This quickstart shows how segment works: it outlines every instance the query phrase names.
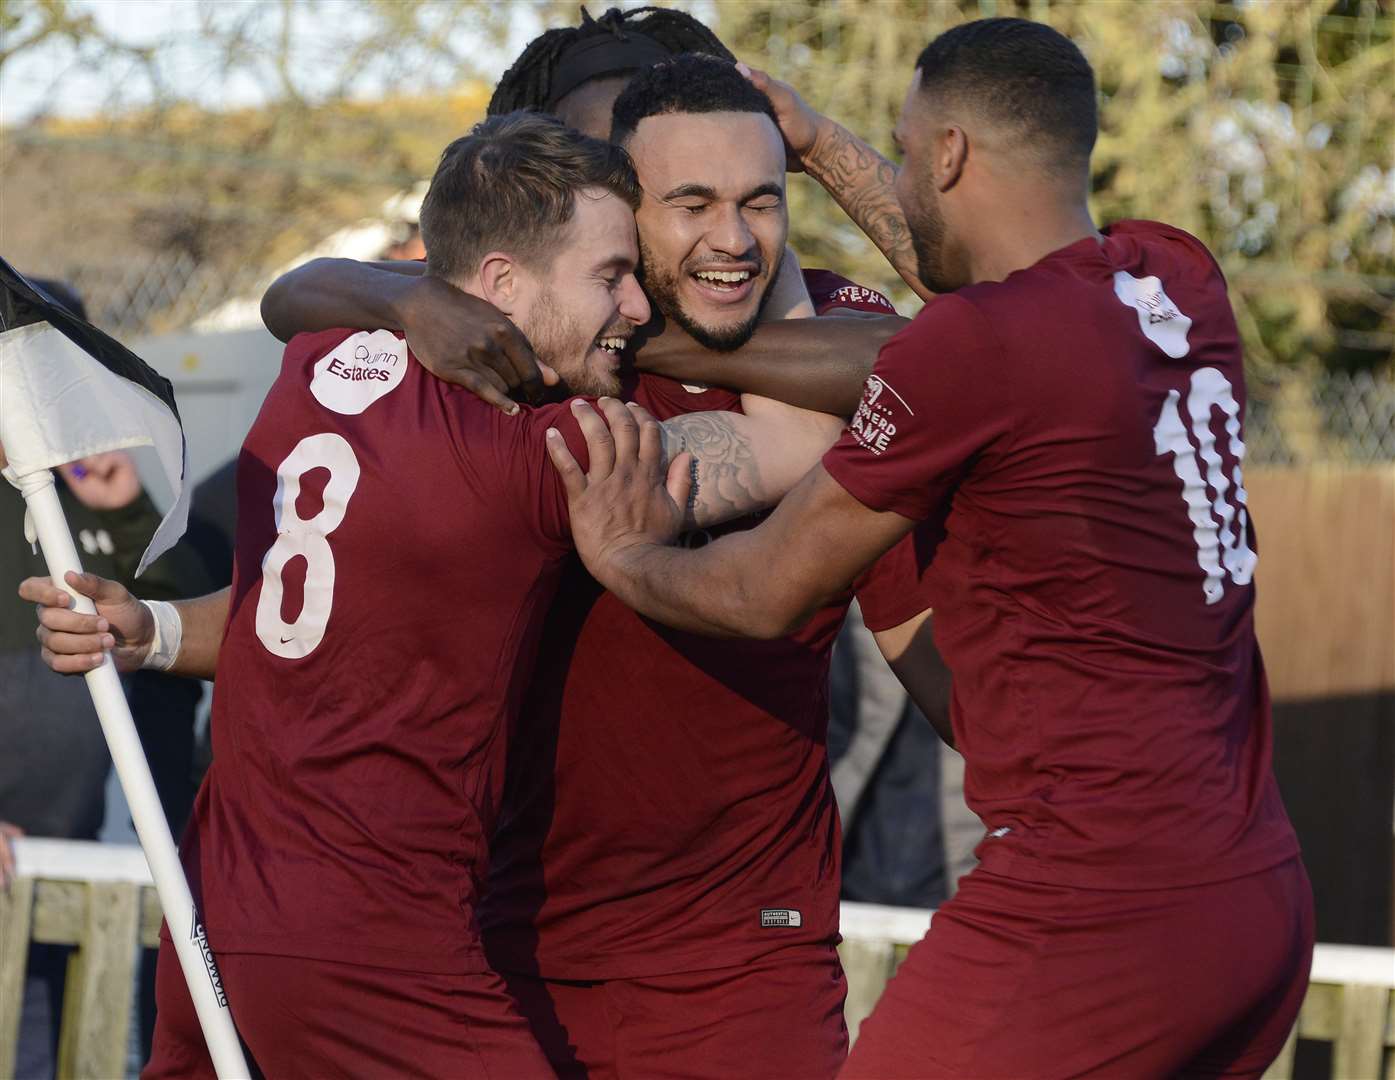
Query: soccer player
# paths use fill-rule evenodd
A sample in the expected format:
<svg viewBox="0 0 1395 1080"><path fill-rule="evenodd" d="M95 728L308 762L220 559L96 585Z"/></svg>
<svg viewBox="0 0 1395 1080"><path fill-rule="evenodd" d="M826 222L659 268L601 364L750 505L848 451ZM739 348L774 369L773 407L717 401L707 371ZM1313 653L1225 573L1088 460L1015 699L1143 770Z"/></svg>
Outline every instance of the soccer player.
<svg viewBox="0 0 1395 1080"><path fill-rule="evenodd" d="M836 952L841 839L827 767L827 665L852 592L833 596L807 627L776 642L718 642L657 627L602 590L577 564L548 617L536 684L519 721L543 754L512 757L482 920L488 952L564 1076L831 1077L845 1057L844 980ZM768 105L726 61L689 55L637 74L615 104L615 135L633 156L644 193L638 212L644 286L655 306L689 335L739 353L754 334L785 248L784 151ZM643 376L635 399L660 418L692 408L732 408L735 395Z"/></svg>
<svg viewBox="0 0 1395 1080"><path fill-rule="evenodd" d="M717 642L655 628L606 593L578 565L570 568L544 631L538 678L525 704L501 815L482 917L486 947L562 1075L832 1076L845 1056L844 981L836 953L840 838L825 754L829 654L852 593L834 598L809 627L778 642ZM700 354L731 373L765 334L786 327L769 319L788 231L784 150L768 103L725 60L685 57L621 80L628 88L615 109L646 194L637 212L646 286L678 337L711 342ZM398 278L365 267L330 264L285 278L269 307L278 331L408 315L408 341L432 332L428 310L390 304ZM662 419L707 409L767 410L767 401L641 373L624 392ZM853 408L872 356L874 321L848 319L860 337L818 375ZM829 274L813 279L819 310L890 311L885 301ZM746 367L784 373L787 385L810 374L787 337ZM576 38L577 48L606 50L606 63L631 63L628 42L605 30ZM837 318L792 321L803 340L832 336ZM737 462L742 451L714 427L702 445ZM454 309L432 308L448 326Z"/></svg>
<svg viewBox="0 0 1395 1080"><path fill-rule="evenodd" d="M1163 224L1134 220L1097 230L1086 208L1090 157L1097 130L1093 72L1074 44L1048 27L1010 18L968 23L937 38L922 52L895 132L905 160L894 182L924 287L941 295L882 351L850 430L763 524L692 551L671 547L673 508L656 505L657 465L617 456L612 476L582 476L559 447L578 549L598 581L641 613L683 631L773 638L788 634L906 534L902 632L913 639L922 610L933 604L936 640L954 676L953 737L967 760L966 796L990 828L973 871L899 970L858 1038L845 1077L1259 1076L1283 1045L1304 994L1312 943L1311 891L1270 770L1270 706L1253 624L1255 547L1243 486L1243 356L1220 269L1197 239Z"/></svg>
<svg viewBox="0 0 1395 1080"><path fill-rule="evenodd" d="M98 617L70 612L64 596L41 578L25 581L20 594L43 605L45 657L67 672L92 667L94 649L115 648L121 668L147 665L218 679L214 707L215 756L185 848L186 863L241 1035L266 1074L551 1075L549 1067L483 954L476 915L512 721L532 674L538 635L569 549L565 502L543 446L563 433L581 449L573 401L508 415L427 375L395 333L337 330L295 339L241 454L235 576L231 591L173 609L140 605L116 584L87 576L69 580L98 602ZM446 150L422 211L429 272L488 301L517 321L573 392L614 393L623 343L651 314L635 278L637 182L625 153L540 115L494 117ZM800 417L782 425L772 406L766 418L691 416L667 424L672 441L719 431L746 456L737 462L694 445L694 468L707 491L692 503L690 524L706 526L771 502L834 440L837 420ZM156 1046L148 1076L210 1074L211 1066L178 969L164 943Z"/></svg>
<svg viewBox="0 0 1395 1080"><path fill-rule="evenodd" d="M516 407L510 391L537 401L554 373L537 362L525 337L492 307L420 274L420 263L395 261L367 264L325 257L287 273L271 286L261 304L266 326L283 341L300 332L346 326L403 330L420 361L437 375L469 389L507 411ZM828 413L851 415L876 352L868 349L899 328L894 309L883 296L824 270L802 270L788 248L772 296L762 296L765 316L759 331L737 350L707 350L682 331L653 336L651 327L630 349L640 370L671 376L682 370L681 383L718 385ZM688 14L673 8L611 9L595 20L583 8L580 26L549 29L527 45L497 85L487 109L490 116L525 108L553 114L586 135L609 139L614 101L635 75L659 61L690 53L736 61L712 31ZM815 313L825 317L815 327L804 320ZM873 326L847 316L871 317Z"/></svg>

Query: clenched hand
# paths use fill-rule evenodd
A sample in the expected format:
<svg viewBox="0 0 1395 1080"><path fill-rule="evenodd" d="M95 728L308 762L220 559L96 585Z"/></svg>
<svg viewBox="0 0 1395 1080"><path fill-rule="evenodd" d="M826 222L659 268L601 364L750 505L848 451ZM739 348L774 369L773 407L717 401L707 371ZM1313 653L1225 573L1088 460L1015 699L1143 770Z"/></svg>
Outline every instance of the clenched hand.
<svg viewBox="0 0 1395 1080"><path fill-rule="evenodd" d="M123 673L138 670L153 645L154 622L149 610L119 583L92 574L69 571L64 578L74 591L93 600L97 610L96 614L85 614L72 610L72 596L47 577L30 577L19 585L19 597L37 605L39 626L36 631L44 663L59 674L83 674L100 666L104 652L111 651L118 670Z"/></svg>

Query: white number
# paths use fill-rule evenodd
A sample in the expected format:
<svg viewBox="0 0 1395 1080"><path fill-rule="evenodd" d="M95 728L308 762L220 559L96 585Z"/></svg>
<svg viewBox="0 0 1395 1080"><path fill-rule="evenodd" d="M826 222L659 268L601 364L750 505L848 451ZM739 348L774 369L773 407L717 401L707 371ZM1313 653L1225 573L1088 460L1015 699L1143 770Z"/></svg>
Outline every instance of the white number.
<svg viewBox="0 0 1395 1080"><path fill-rule="evenodd" d="M303 438L278 467L274 508L278 537L262 561L263 582L255 617L256 635L271 653L291 660L308 656L322 641L331 611L335 578L335 559L327 537L342 523L349 501L359 481L360 467L350 443L335 433L323 433ZM307 563L301 611L292 623L285 622L281 615L283 592L282 574L288 562L299 555ZM324 489L322 509L309 520L301 520L296 507L303 476L315 468L325 468L330 474Z"/></svg>
<svg viewBox="0 0 1395 1080"><path fill-rule="evenodd" d="M1206 605L1217 603L1223 596L1225 575L1238 585L1249 584L1258 558L1248 544L1247 496L1240 471L1246 447L1240 437L1239 409L1230 383L1218 369L1205 367L1193 372L1186 408L1197 447L1194 451L1178 406L1181 394L1176 389L1169 392L1153 432L1156 453L1174 455L1173 467L1182 485L1182 495L1192 523L1198 563L1205 575L1203 589ZM1226 477L1210 424L1212 410L1219 408L1225 416L1228 450L1236 461L1230 477ZM1206 496L1208 485L1215 493L1214 502ZM1233 488L1233 504L1226 496Z"/></svg>

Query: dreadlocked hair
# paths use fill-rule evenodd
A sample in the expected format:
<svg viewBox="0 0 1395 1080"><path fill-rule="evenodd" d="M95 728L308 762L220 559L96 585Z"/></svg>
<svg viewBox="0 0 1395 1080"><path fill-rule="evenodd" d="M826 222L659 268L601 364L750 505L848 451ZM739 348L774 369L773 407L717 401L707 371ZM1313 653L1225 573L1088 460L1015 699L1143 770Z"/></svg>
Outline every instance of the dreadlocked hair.
<svg viewBox="0 0 1395 1080"><path fill-rule="evenodd" d="M580 26L548 30L528 44L515 62L501 78L487 107L487 116L499 115L522 109L544 110L547 106L557 65L566 50L578 42L601 34L611 34L623 40L628 30L642 33L673 54L702 53L735 62L735 57L706 25L681 10L651 6L624 10L611 8L596 20L582 6Z"/></svg>

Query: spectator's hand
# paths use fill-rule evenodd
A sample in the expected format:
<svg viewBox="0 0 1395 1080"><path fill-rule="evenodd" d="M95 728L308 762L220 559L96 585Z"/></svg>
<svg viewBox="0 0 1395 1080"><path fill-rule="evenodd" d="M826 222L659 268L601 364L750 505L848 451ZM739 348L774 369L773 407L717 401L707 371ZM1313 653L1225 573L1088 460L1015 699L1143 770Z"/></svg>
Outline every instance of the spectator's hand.
<svg viewBox="0 0 1395 1080"><path fill-rule="evenodd" d="M127 506L139 496L141 487L137 471L131 457L123 451L114 451L84 458L58 467L71 492L86 506L95 510L114 510Z"/></svg>
<svg viewBox="0 0 1395 1080"><path fill-rule="evenodd" d="M546 387L559 383L556 371L537 360L527 339L507 317L486 301L463 292L437 277L425 274L415 281L407 298L401 302L401 320L408 345L420 363L437 378L461 386L509 415L519 408L508 396L518 390L530 401L537 401Z"/></svg>
<svg viewBox="0 0 1395 1080"><path fill-rule="evenodd" d="M103 651L110 651L118 670L123 673L139 670L153 645L154 619L150 612L122 584L94 575L69 571L64 578L76 592L93 600L97 609L97 614L85 614L72 610L72 597L46 577L31 577L20 583L19 594L22 599L37 604L39 625L36 634L42 648L42 660L53 670L61 674L82 674L101 666Z"/></svg>
<svg viewBox="0 0 1395 1080"><path fill-rule="evenodd" d="M5 821L0 821L0 890L7 890L10 884L16 878L16 864L12 842L13 838L23 835L23 830L17 826Z"/></svg>
<svg viewBox="0 0 1395 1080"><path fill-rule="evenodd" d="M787 153L787 171L804 172L803 163L814 148L822 124L827 123L826 119L803 100L790 84L774 78L764 71L739 63L738 70L759 90L765 93L774 107L778 124L785 141Z"/></svg>

